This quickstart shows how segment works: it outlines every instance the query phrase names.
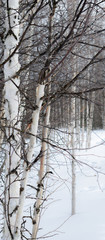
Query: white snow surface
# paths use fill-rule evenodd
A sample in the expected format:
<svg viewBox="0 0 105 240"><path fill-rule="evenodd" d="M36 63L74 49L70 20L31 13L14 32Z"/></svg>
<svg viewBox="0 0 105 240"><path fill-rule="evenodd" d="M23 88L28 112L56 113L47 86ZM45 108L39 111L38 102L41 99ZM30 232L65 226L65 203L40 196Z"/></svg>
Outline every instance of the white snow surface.
<svg viewBox="0 0 105 240"><path fill-rule="evenodd" d="M105 131L102 130L92 131L92 137L91 148L87 150L85 149L86 141L84 140L83 150L76 150L75 157L77 161L76 172L76 213L73 217L71 214L71 156L65 152L62 155L60 150L55 149L51 149L50 156L50 160L49 164L50 166L48 170L53 172L53 174L49 174L47 183L46 188L45 197L49 196L48 197L44 204L39 228L38 239L66 240L105 240L105 141ZM30 203L32 208L33 208L34 199L33 201L31 196L35 197L35 191L30 188L26 190L29 197L26 202L25 213L27 216ZM34 172L30 173L29 183L36 187L35 183L38 177L37 174L38 164L34 168ZM32 227L32 223L29 219L26 227L31 231ZM40 147L37 147L35 151L37 156ZM60 142L59 138L58 140L59 144Z"/></svg>
<svg viewBox="0 0 105 240"><path fill-rule="evenodd" d="M105 240L105 142L104 144L105 136L105 131L98 130L92 132L92 139L91 148L87 150L76 151L77 166L76 171L76 214L73 216L71 216L71 176L70 161L69 157L65 158L60 154L56 153L56 162L52 160L53 168L52 170L54 174L49 192L56 190L49 198L48 202L46 202L47 210L46 208L43 210L40 224L39 237L43 236L42 239L46 239L47 236L53 236L47 239L59 240ZM48 182L48 186L50 185Z"/></svg>

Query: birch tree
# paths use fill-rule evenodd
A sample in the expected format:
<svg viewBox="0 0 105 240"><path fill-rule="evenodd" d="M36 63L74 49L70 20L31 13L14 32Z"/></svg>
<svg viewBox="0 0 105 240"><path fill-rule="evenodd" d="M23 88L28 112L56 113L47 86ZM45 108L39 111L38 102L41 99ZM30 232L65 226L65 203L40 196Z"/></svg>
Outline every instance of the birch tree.
<svg viewBox="0 0 105 240"><path fill-rule="evenodd" d="M13 235L15 226L16 216L19 204L19 198L20 184L19 177L20 157L20 135L19 131L15 130L14 126L18 128L20 130L19 112L20 100L20 96L16 86L15 83L18 87L20 83L20 80L18 76L14 79L15 85L14 83L12 81L12 76L18 71L20 67L17 51L9 60L4 66L5 87L4 90L5 104L4 109L5 107L6 129L6 137L8 140L6 146L6 162L5 173L6 177L5 186L5 222L4 235L3 239L8 239L9 240L13 239ZM7 59L12 53L16 47L19 41L19 13L18 15L19 7L19 1L13 1L7 0L9 1L5 1L5 23L6 31L5 36L4 59Z"/></svg>
<svg viewBox="0 0 105 240"><path fill-rule="evenodd" d="M17 51L9 60L4 66L5 84L5 116L7 121L6 136L9 142L6 150L7 154L6 163L6 179L7 177L5 189L6 194L5 199L5 207L6 205L5 214L5 220L4 239L20 239L20 232L21 222L23 214L24 201L28 175L28 169L26 164L24 164L23 179L22 178L21 189L20 187L19 173L20 161L20 146L21 142L20 135L20 122L19 115L20 97L17 89L20 83L20 79L16 78L12 82L12 76L16 74L16 73L20 68ZM8 59L16 47L19 41L19 2L15 1L7 1L6 6L5 4L6 10L6 27L5 44L4 59ZM40 99L44 94L44 84L39 84L36 91L36 102L37 106L36 109L33 113L32 122L32 134L34 131L35 137L37 133L39 115L42 103ZM36 138L32 136L30 140L30 143L27 157L27 161L30 162L32 159L32 155L33 155ZM14 129L14 125L18 130L18 131ZM21 190L21 196L20 193L20 188ZM20 195L20 200L18 199Z"/></svg>
<svg viewBox="0 0 105 240"><path fill-rule="evenodd" d="M72 117L75 116L75 96L79 96L83 97L86 91L86 87L75 90L73 87L81 76L85 78L87 69L100 57L100 53L104 50L104 46L100 46L90 59L81 61L79 69L74 75L71 75L71 68L73 64L71 60L71 56L75 50L79 46L87 48L86 36L83 36L89 32L85 32L91 25L88 26L88 20L94 5L89 3L85 0L77 3L75 11L72 11L71 19L67 18L67 13L66 4L62 1L35 1L31 0L30 2L11 0L5 1L5 23L6 27L4 48L4 58L1 63L0 66L4 66L5 85L4 92L5 103L4 104L4 109L6 121L5 126L5 149L6 153L5 176L5 187L4 192L5 198L3 202L5 223L3 237L4 240L18 240L27 238L28 228L24 229L25 234L23 237L24 213L25 205L27 198L27 187L29 179L29 174L33 166L35 166L35 170L34 174L37 179L38 171L36 167L37 162L40 164L40 169L37 183L35 182L34 190L36 190L36 196L34 193L34 202L36 205L29 206L27 219L32 219L31 225L30 238L37 238L39 226L41 208L44 201L43 196L43 185L45 174L44 167L47 148L47 142L53 146L59 149L59 142L55 144L53 140L48 139L48 130L50 111L50 105L55 104L59 110L59 116L62 111L63 127L67 121L65 114L65 110L70 109L67 105L67 96L72 96L72 108L71 112L72 118L72 122L70 130L70 134L72 134L72 149L74 145L74 125L75 119ZM24 96L24 105L27 99L29 106L29 111L31 108L31 130L27 132L27 125L25 132L21 126L21 118L22 108L20 103L21 95ZM20 77L27 76L26 79L31 84L29 77L29 68L31 65L34 77L34 80L32 86L31 98L29 99L26 83L23 90L21 91ZM19 25L21 22L19 19L20 10L19 3L21 3L21 10L26 14L25 21L26 21L19 40ZM39 127L42 135L42 152L35 158L36 142L37 137L41 138L38 134ZM31 24L36 32L30 32L34 39L28 48L25 42L29 36L29 28ZM30 57L20 65L19 60L19 56L23 55L28 56L27 48L31 57ZM40 119L45 114L42 132L39 125ZM22 147L21 134L25 143L24 156L20 153L23 151ZM56 112L56 121L58 125L58 114L57 109L54 109L54 115ZM50 82L53 86L48 92L46 90L48 84L50 87ZM20 47L24 45L26 50L22 52ZM53 40L52 37L52 19L53 21ZM26 134L28 134L28 144L26 138ZM61 106L60 101L66 105ZM30 213L30 209L32 206L32 213ZM75 163L75 159L73 158L73 164ZM93 91L91 88L87 91ZM64 138L63 144L65 144L65 140ZM73 155L76 154L72 151ZM77 49L76 52L78 56Z"/></svg>
<svg viewBox="0 0 105 240"><path fill-rule="evenodd" d="M44 124L42 132L42 148L41 146L42 155L40 161L39 179L38 182L36 198L36 202L34 207L33 218L33 224L32 235L32 239L36 239L37 237L38 230L40 218L41 207L43 203L43 197L44 179L45 177L48 172L45 173L45 161L47 161L47 151L48 145L46 141L48 141L48 133L49 129L48 129L50 122L50 112L51 108L50 103L48 98L47 105L48 105L46 109ZM51 50L52 41L53 23L53 19L55 12L56 6L52 3L51 9L52 8L49 12L49 58L51 58L50 52ZM51 88L51 76L50 76L47 81L47 94L50 94ZM48 72L52 71L51 70L51 66L49 66ZM47 162L46 163L47 165Z"/></svg>

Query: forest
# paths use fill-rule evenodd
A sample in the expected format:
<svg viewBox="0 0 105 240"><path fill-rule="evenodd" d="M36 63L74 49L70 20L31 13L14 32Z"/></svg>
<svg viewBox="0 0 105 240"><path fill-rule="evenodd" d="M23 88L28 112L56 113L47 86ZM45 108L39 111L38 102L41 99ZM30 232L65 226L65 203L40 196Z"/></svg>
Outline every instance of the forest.
<svg viewBox="0 0 105 240"><path fill-rule="evenodd" d="M100 0L0 0L0 240L36 240L41 239L64 240L105 240L104 220L105 210L104 202L105 198L105 156L104 152L105 138L105 42L105 0Z"/></svg>

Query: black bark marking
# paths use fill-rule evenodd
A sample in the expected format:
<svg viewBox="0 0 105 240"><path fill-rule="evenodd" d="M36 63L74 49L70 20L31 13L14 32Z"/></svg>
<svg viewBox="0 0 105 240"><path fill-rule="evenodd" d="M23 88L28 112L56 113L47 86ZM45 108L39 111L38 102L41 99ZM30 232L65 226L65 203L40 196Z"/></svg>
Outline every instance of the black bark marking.
<svg viewBox="0 0 105 240"><path fill-rule="evenodd" d="M36 221L34 220L32 222L34 226L36 223Z"/></svg>
<svg viewBox="0 0 105 240"><path fill-rule="evenodd" d="M7 33L5 37L5 39L10 35L14 35L12 36L16 39L14 40L17 40L17 37L11 28L10 28Z"/></svg>
<svg viewBox="0 0 105 240"><path fill-rule="evenodd" d="M20 187L20 194L21 194L23 190L24 192L24 188L22 187Z"/></svg>
<svg viewBox="0 0 105 240"><path fill-rule="evenodd" d="M11 214L10 212L10 217L12 217L13 213L14 213L18 210L19 206L17 205L12 212Z"/></svg>

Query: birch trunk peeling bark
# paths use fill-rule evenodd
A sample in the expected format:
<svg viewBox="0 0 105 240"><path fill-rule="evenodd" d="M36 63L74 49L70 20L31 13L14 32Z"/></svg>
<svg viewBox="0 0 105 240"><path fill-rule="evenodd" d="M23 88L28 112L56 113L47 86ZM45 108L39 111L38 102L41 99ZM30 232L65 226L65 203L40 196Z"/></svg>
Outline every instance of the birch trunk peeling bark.
<svg viewBox="0 0 105 240"><path fill-rule="evenodd" d="M45 85L43 85L39 84L36 90L36 103L38 108L33 112L32 118L31 133L35 135L33 136L31 136L30 140L28 153L27 156L27 161L30 163L32 160L33 155L35 151L36 142L36 138L38 127L39 116L43 100L40 99L44 96L44 91ZM28 180L29 170L26 163L24 163L24 168L22 180L21 187L22 191L21 192L20 201L18 210L17 215L15 226L14 239L15 240L20 240L20 234L21 222L23 214L24 205L26 192L27 182Z"/></svg>
<svg viewBox="0 0 105 240"><path fill-rule="evenodd" d="M14 126L16 126L16 128L20 129L19 115L19 111L20 97L16 87L10 80L13 75L19 70L20 66L17 53L15 53L12 57L4 66L4 75L5 79L4 96L5 102L4 106L5 112L5 117L7 120L6 136L8 140L6 146L6 154L7 152L6 161L6 168L5 172L6 176L5 193L5 223L3 239L8 240L6 239L10 240L13 239L14 225L16 220L16 216L17 210L19 206L19 192L20 188L19 179L19 173L20 151L20 147L19 143L20 139L18 131L14 130ZM5 12L6 10L5 25L6 29L4 49L4 59L7 59L9 56L14 50L19 41L19 17L18 13L19 5L19 1L15 0L7 0L9 1L5 1ZM15 78L14 80L17 86L19 86L20 82L20 78Z"/></svg>

